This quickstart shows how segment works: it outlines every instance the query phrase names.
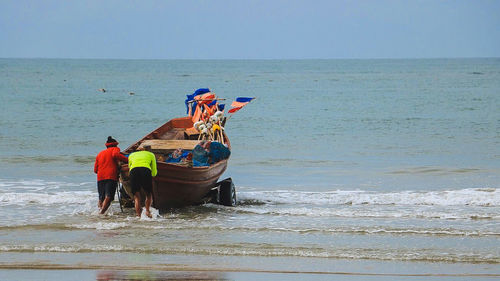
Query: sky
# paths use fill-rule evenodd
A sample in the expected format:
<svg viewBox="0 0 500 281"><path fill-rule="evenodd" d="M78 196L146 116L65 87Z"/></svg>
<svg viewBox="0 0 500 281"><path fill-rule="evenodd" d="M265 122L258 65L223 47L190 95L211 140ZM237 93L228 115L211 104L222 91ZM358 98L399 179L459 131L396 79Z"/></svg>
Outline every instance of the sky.
<svg viewBox="0 0 500 281"><path fill-rule="evenodd" d="M140 1L120 0L0 0L0 58L91 58L114 59L313 59L420 58L493 57L500 57L500 0L351 0L178 0L144 0Z"/></svg>

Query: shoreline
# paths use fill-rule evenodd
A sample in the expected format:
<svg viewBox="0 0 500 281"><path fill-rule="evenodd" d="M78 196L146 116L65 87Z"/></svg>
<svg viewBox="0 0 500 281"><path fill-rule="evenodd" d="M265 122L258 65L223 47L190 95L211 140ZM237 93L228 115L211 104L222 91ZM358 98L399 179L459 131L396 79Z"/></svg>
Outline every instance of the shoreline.
<svg viewBox="0 0 500 281"><path fill-rule="evenodd" d="M474 277L483 280L498 280L500 273L497 263L485 264L433 262L418 262L363 260L310 258L306 257L285 257L279 256L273 257L231 256L175 255L128 253L52 253L48 252L30 253L19 253L5 252L0 255L0 280L32 280L40 274L51 276L60 276L63 272L64 276L70 279L93 280L145 280L170 279L251 280L262 277L275 280L301 280L305 275L309 278L329 280L332 276L348 280L363 280L367 279L385 280L389 277L396 277L400 280L413 280L417 278L436 279L445 277L451 280L469 280ZM85 271L86 277L81 279L80 273Z"/></svg>
<svg viewBox="0 0 500 281"><path fill-rule="evenodd" d="M191 267L159 265L145 266L134 266L128 265L124 266L90 265L72 265L50 264L29 265L27 264L0 264L0 269L5 270L38 270L61 271L84 270L89 270L136 271L142 271L173 272L204 272L227 273L265 273L288 274L307 274L330 275L374 276L414 277L500 277L500 273L386 273L352 272L330 271L318 271L276 270L249 269L241 268L213 268L209 269L201 267Z"/></svg>

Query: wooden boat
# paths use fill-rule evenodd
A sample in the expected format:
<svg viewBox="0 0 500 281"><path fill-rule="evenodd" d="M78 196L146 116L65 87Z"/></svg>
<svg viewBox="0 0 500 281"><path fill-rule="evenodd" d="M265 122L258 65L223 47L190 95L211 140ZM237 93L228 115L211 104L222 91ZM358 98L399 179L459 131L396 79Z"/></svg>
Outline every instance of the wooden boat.
<svg viewBox="0 0 500 281"><path fill-rule="evenodd" d="M166 163L164 160L171 152L178 148L187 150L191 150L199 143L197 131L193 129L193 123L190 117L183 117L170 120L127 148L123 153L128 154L133 152L141 146L150 145L152 151L155 155L157 159L157 176L153 178L153 207L162 210L204 203L209 198L222 197L220 201L226 205L233 205L237 202L233 183L226 183L222 188L217 182L226 169L228 163L228 159L222 160L209 166L203 167L192 167L188 164L182 164ZM131 190L129 180L129 169L127 164L122 164L120 174L120 181L130 198L132 198ZM222 134L224 142L230 149L230 143L225 133Z"/></svg>

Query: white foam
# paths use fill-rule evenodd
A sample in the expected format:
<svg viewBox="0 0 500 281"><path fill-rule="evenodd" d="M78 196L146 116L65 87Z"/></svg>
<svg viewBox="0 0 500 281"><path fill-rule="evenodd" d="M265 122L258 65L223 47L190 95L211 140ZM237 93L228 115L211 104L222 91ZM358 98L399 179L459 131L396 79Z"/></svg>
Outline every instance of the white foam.
<svg viewBox="0 0 500 281"><path fill-rule="evenodd" d="M453 250L443 253L441 249L423 249L416 251L413 249L359 248L301 247L295 247L271 246L268 244L264 247L256 247L254 243L247 244L243 243L235 247L225 247L209 245L198 245L197 247L170 245L166 245L159 247L148 247L116 244L112 245L92 245L88 244L68 245L45 244L33 245L24 244L12 245L0 245L0 252L47 252L70 253L101 252L99 253L114 252L154 253L167 254L191 254L213 256L213 255L232 256L253 256L284 257L288 256L297 257L335 258L348 259L392 260L403 261L455 262L478 262L495 264L500 262L498 256L490 253L465 252Z"/></svg>
<svg viewBox="0 0 500 281"><path fill-rule="evenodd" d="M417 191L388 192L384 193L380 192L360 191L345 191L341 190L325 192L289 191L285 190L279 191L260 191L238 192L239 200L256 200L273 204L298 204L321 205L344 205L342 204L363 205L367 204L376 205L424 205L453 206L458 205L463 206L467 205L480 206L500 206L500 189L494 188L483 189L479 188L475 189L469 189L421 192Z"/></svg>
<svg viewBox="0 0 500 281"><path fill-rule="evenodd" d="M62 192L37 192L39 193L31 192L18 192L0 193L0 204L5 205L28 205L33 204L42 205L65 204L84 204L88 202L97 200L97 193L90 191L64 191Z"/></svg>
<svg viewBox="0 0 500 281"><path fill-rule="evenodd" d="M150 212L152 217L150 219L146 214L146 210L143 206L141 215L140 220L155 220L159 218L159 210L156 209L152 207L150 207Z"/></svg>
<svg viewBox="0 0 500 281"><path fill-rule="evenodd" d="M129 224L125 222L93 222L93 223L73 224L67 225L68 227L80 229L87 229L106 230L110 230L124 228L129 227Z"/></svg>
<svg viewBox="0 0 500 281"><path fill-rule="evenodd" d="M448 209L440 207L429 210L420 206L415 206L408 208L398 208L396 205L389 208L385 208L381 206L366 206L366 208L356 208L351 206L331 207L282 207L279 205L269 205L254 207L238 206L237 209L239 211L261 215L284 216L326 217L351 218L383 218L406 219L444 219L451 220L460 219L464 220L479 219L485 219L500 220L500 215L493 210L490 213L483 210L464 208L458 208Z"/></svg>
<svg viewBox="0 0 500 281"><path fill-rule="evenodd" d="M0 187L2 191L19 190L31 191L52 190L65 189L91 185L92 183L87 182L79 183L74 183L51 181L46 181L38 179L28 180L24 180L24 179L12 181L0 179Z"/></svg>
<svg viewBox="0 0 500 281"><path fill-rule="evenodd" d="M121 245L88 245L84 244L78 245L58 245L43 244L39 245L0 245L0 252L95 252L104 252L125 251L130 250L125 247Z"/></svg>

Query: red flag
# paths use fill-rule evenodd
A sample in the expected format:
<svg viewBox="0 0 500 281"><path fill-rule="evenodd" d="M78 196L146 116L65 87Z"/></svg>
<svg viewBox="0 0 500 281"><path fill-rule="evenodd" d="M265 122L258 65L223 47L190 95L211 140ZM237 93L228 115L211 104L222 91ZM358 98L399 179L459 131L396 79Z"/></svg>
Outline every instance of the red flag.
<svg viewBox="0 0 500 281"><path fill-rule="evenodd" d="M241 102L233 101L231 105L231 107L242 107L246 105L247 104L249 103L247 102Z"/></svg>
<svg viewBox="0 0 500 281"><path fill-rule="evenodd" d="M238 98L237 100L232 102L231 106L232 108L227 112L230 113L234 113L239 110L246 105L252 100L255 98ZM242 101L238 101L238 99L243 99Z"/></svg>
<svg viewBox="0 0 500 281"><path fill-rule="evenodd" d="M233 113L241 109L243 107L235 107L231 109L227 112L229 113Z"/></svg>
<svg viewBox="0 0 500 281"><path fill-rule="evenodd" d="M207 104L211 102L215 99L215 94L208 92L208 93L201 95L195 96L194 98L198 103L199 104Z"/></svg>

